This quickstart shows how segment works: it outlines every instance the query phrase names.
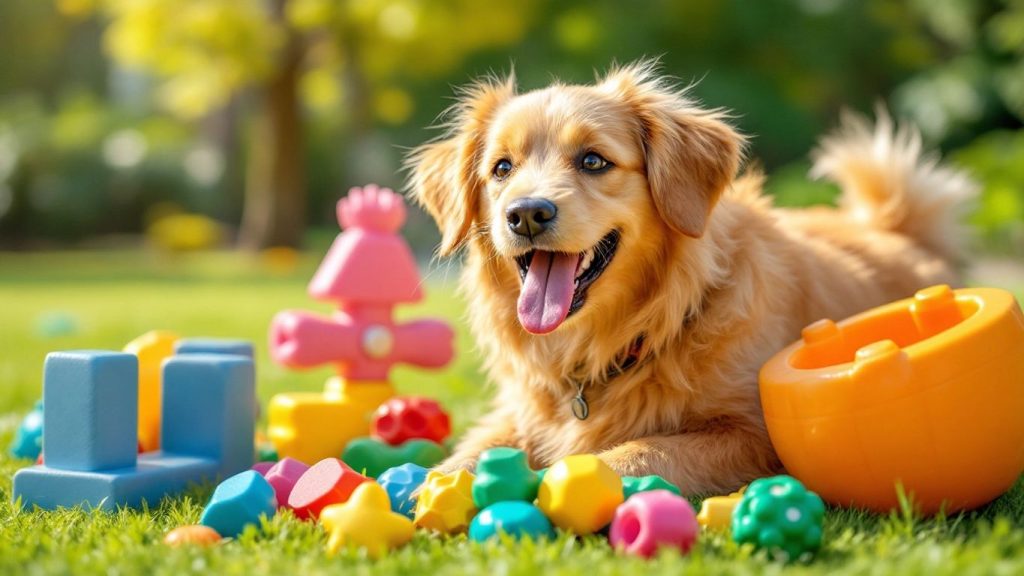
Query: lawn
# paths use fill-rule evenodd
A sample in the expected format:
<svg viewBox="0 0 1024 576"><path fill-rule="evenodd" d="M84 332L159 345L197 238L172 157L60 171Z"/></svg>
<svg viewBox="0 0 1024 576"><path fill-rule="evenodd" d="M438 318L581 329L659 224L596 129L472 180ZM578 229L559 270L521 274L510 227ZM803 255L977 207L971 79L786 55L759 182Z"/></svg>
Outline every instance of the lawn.
<svg viewBox="0 0 1024 576"><path fill-rule="evenodd" d="M705 535L689 557L666 553L649 562L617 556L602 539L561 536L555 542L474 544L461 537L445 539L418 533L413 544L375 563L353 552L329 558L323 552L324 535L314 526L281 514L259 530L210 549L166 549L159 541L174 526L196 522L212 486L198 488L188 496L166 499L153 509L109 514L73 510L28 513L16 511L10 501L11 474L29 462L10 459L5 451L20 416L40 396L42 359L49 350L83 348L119 348L140 333L155 328L173 329L181 334L248 338L258 345L258 394L264 402L277 391L319 389L330 370L324 369L295 374L270 363L264 337L273 313L287 307L329 310L305 296L304 284L317 263L314 255L302 258L293 270L269 269L266 263L229 254L169 257L135 251L127 252L26 255L0 254L0 501L0 574L45 573L160 574L201 573L262 574L375 573L599 574L649 572L663 574L730 573L878 574L1024 574L1024 486L1020 485L992 505L973 513L924 520L904 512L881 517L849 510L829 510L825 523L825 546L814 562L786 567L735 545L722 535ZM452 291L453 274L443 269L428 275L428 300L400 311L404 316L437 315L450 319L458 330L458 357L448 369L434 373L397 369L393 379L400 392L433 395L449 408L461 430L484 408L486 389L472 345L461 321L462 305ZM47 336L44 329L62 318L74 320L75 333Z"/></svg>

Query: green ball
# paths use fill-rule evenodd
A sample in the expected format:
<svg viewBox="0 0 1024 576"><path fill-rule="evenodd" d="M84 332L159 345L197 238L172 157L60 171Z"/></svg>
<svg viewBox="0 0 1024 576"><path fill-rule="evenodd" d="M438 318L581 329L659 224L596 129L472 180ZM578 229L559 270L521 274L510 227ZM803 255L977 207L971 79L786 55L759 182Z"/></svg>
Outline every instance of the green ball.
<svg viewBox="0 0 1024 576"><path fill-rule="evenodd" d="M637 493L658 490L668 490L678 495L682 495L679 488L658 475L650 475L641 477L622 477L624 500Z"/></svg>
<svg viewBox="0 0 1024 576"><path fill-rule="evenodd" d="M506 501L519 501L532 502L536 498L540 482L537 473L530 469L525 452L511 447L498 447L485 450L481 455L476 468L476 476L473 482L472 493L474 502L479 509L483 509L496 503Z"/></svg>
<svg viewBox="0 0 1024 576"><path fill-rule="evenodd" d="M819 549L822 541L822 526L825 507L819 496L809 491L795 478L783 475L769 478L762 478L751 483L734 511L732 521L732 539L740 544L749 543L760 549L767 550L772 557L786 561L796 560Z"/></svg>

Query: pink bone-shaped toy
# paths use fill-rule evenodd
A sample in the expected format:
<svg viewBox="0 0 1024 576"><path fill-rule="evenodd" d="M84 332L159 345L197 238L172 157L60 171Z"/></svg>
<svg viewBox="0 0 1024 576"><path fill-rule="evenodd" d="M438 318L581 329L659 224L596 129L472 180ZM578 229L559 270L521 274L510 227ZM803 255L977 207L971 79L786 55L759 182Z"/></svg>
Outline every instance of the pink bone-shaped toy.
<svg viewBox="0 0 1024 576"><path fill-rule="evenodd" d="M340 375L352 380L386 380L391 365L401 362L427 367L442 367L453 357L453 331L444 321L427 319L397 324L392 319L392 307L399 302L415 302L421 298L420 279L412 254L403 238L397 232L405 218L405 207L401 197L389 190L370 185L364 188L354 188L338 204L338 219L345 232L338 236L309 285L310 294L319 299L338 301L339 309L330 317L289 310L277 314L270 325L270 352L276 361L290 367L308 367L334 362Z"/></svg>

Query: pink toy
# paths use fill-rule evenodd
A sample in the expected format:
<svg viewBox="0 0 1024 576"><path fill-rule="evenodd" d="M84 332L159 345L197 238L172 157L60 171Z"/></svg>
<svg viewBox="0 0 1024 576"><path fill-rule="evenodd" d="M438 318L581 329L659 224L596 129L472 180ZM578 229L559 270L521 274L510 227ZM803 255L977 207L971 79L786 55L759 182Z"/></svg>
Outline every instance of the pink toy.
<svg viewBox="0 0 1024 576"><path fill-rule="evenodd" d="M268 471L275 466L276 462L263 461L265 462L258 462L253 465L250 469L257 471L261 475L265 477Z"/></svg>
<svg viewBox="0 0 1024 576"><path fill-rule="evenodd" d="M275 464L265 475L267 480L275 490L278 506L279 508L287 506L291 492L301 476L309 469L309 466L299 461L292 458L285 458Z"/></svg>
<svg viewBox="0 0 1024 576"><path fill-rule="evenodd" d="M398 231L406 218L405 206L401 197L388 189L369 185L364 188L354 188L338 204L338 220L344 231L336 239L308 287L309 294L319 300L337 302L338 310L329 317L298 311L283 311L274 318L270 332L271 353L275 360L289 367L310 367L327 363L335 363L338 374L348 381L386 381L390 367L399 362L425 367L440 367L449 362L453 354L453 331L444 321L429 319L397 324L392 318L395 304L418 302L422 297L421 282L413 255Z"/></svg>
<svg viewBox="0 0 1024 576"><path fill-rule="evenodd" d="M678 549L681 553L687 553L696 541L700 529L693 509L687 500L667 490L656 490L635 494L617 508L611 526L609 536L612 545L631 554L646 557L652 557L660 547L669 547Z"/></svg>

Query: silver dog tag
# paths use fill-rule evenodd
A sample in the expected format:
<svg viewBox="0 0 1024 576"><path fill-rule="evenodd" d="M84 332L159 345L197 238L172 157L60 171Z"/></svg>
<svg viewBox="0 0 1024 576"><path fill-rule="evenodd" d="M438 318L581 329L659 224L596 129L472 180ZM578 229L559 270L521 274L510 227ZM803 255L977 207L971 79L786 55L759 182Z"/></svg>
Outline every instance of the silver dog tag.
<svg viewBox="0 0 1024 576"><path fill-rule="evenodd" d="M571 408L572 414L579 420L585 420L589 415L589 406L581 391L572 399Z"/></svg>

